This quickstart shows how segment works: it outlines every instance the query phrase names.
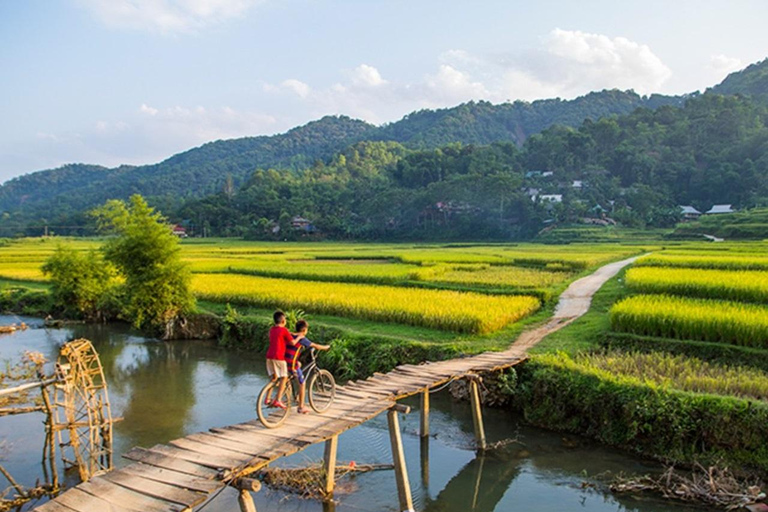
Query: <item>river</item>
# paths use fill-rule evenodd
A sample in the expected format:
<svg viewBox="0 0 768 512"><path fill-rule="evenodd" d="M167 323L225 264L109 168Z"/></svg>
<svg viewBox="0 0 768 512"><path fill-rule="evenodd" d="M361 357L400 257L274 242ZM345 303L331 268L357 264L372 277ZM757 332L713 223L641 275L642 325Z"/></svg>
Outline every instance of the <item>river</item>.
<svg viewBox="0 0 768 512"><path fill-rule="evenodd" d="M599 485L605 473L641 474L660 471L657 465L576 437L524 426L516 415L504 410L484 410L488 442L516 437L517 442L479 457L472 451L472 421L468 404L453 402L445 391L434 394L431 405L431 432L438 434L431 438L425 454L418 437L418 399L410 403L416 412L401 419L408 470L417 511L444 512L560 511L564 510L661 512L703 510L649 497L614 496ZM145 338L122 326L74 326L62 329L40 329L40 320L24 318L34 329L0 336L0 360L16 360L24 350L40 351L51 361L56 359L61 343L77 337L90 338L99 353L107 376L113 415L125 418L115 425L115 453L120 454L135 446L149 447L204 429L255 419L254 397L266 380L262 355L223 350L208 342L163 342ZM42 476L41 457L44 436L43 415L37 413L0 418L0 439L4 441L1 463L24 485L31 485ZM341 481L334 510L341 512L398 510L393 471L377 471ZM339 461L362 463L391 463L386 419L384 415L339 436ZM331 509L315 501L304 500L266 488L254 495L258 511L311 512ZM201 510L205 512L237 511L236 492L228 488ZM279 463L287 467L321 461L323 446L318 444ZM19 317L0 316L0 326L19 321ZM117 456L117 466L129 463Z"/></svg>

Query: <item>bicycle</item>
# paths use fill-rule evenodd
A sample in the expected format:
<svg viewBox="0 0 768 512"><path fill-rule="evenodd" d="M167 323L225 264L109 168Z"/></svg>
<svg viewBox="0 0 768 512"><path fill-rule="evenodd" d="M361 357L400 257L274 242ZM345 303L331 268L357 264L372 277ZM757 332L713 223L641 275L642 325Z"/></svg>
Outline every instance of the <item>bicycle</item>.
<svg viewBox="0 0 768 512"><path fill-rule="evenodd" d="M307 399L312 410L320 415L329 409L335 399L336 385L333 375L328 371L317 367L316 351L313 347L309 352L312 359L307 366L302 368L306 379L307 391ZM283 394L276 399L284 404L285 408L276 407L266 402L273 394L278 385L278 379L270 380L262 389L257 398L256 411L260 421L266 428L275 428L281 425L287 418L298 394L298 386L293 386L296 375L292 374L287 381Z"/></svg>

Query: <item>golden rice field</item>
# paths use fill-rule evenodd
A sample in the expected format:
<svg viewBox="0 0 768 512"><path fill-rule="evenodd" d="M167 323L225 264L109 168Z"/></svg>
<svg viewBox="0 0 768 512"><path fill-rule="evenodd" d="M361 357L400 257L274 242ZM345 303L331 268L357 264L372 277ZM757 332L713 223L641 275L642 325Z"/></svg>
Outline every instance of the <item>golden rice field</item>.
<svg viewBox="0 0 768 512"><path fill-rule="evenodd" d="M572 356L561 353L546 354L537 356L537 360L545 361L556 366L598 376L603 380L629 380L641 385L699 393L726 395L763 400L768 400L768 374L755 369L710 363L694 357L657 353L610 352L606 353L585 353Z"/></svg>
<svg viewBox="0 0 768 512"><path fill-rule="evenodd" d="M537 288L554 286L569 280L574 276L574 272L541 270L533 268L509 266L499 266L483 264L472 266L438 267L431 275L424 275L418 278L439 283L461 284L472 286L501 287L506 285L517 288Z"/></svg>
<svg viewBox="0 0 768 512"><path fill-rule="evenodd" d="M637 292L646 293L666 294L762 303L768 303L768 271L728 270L712 270L681 268L669 268L642 267L629 269L626 274L626 283L630 289Z"/></svg>
<svg viewBox="0 0 768 512"><path fill-rule="evenodd" d="M309 312L420 326L462 333L489 333L500 329L536 311L541 305L537 298L525 296L491 296L476 293L340 283L308 282L240 275L206 274L194 274L192 281L192 287L197 296L203 299L264 307L298 308Z"/></svg>
<svg viewBox="0 0 768 512"><path fill-rule="evenodd" d="M638 295L623 300L615 304L610 311L611 328L616 331L678 339L687 339L729 343L739 345L768 348L768 307L746 303L701 299L682 298L664 295Z"/></svg>
<svg viewBox="0 0 768 512"><path fill-rule="evenodd" d="M635 266L686 268L736 270L768 270L768 253L757 254L729 253L724 251L717 253L710 253L704 254L691 252L685 253L662 253L645 256L636 261Z"/></svg>
<svg viewBox="0 0 768 512"><path fill-rule="evenodd" d="M20 262L12 262L0 261L0 278L16 280L45 281L46 278L40 269L42 262L38 263Z"/></svg>

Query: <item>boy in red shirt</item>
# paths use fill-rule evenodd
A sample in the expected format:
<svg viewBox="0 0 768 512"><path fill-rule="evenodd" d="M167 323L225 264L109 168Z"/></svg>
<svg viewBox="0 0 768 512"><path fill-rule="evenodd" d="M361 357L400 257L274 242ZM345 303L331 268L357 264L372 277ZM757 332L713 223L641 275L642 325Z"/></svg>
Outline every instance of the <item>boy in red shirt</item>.
<svg viewBox="0 0 768 512"><path fill-rule="evenodd" d="M293 337L286 327L286 317L284 313L278 310L273 315L274 326L269 330L269 347L266 356L266 363L268 374L272 380L279 380L276 397L272 400L271 395L266 397L266 405L269 405L280 408L285 409L286 405L281 401L286 385L288 378L288 369L285 357L285 351L288 344L293 344Z"/></svg>

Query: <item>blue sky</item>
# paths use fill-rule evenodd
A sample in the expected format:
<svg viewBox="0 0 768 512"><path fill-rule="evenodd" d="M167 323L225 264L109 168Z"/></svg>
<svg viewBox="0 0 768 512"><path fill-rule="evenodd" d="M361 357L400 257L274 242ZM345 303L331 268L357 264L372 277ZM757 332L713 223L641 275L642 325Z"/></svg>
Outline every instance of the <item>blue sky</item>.
<svg viewBox="0 0 768 512"><path fill-rule="evenodd" d="M345 114L378 124L396 120L415 109L451 106L473 99L486 99L496 103L515 99L570 98L604 88L634 89L643 95L655 92L673 94L701 90L722 80L727 73L768 57L768 33L762 25L768 17L768 2L761 0L699 1L480 1L438 0L0 0L0 182L31 171L77 162L107 165L151 163L210 140L281 132L326 114Z"/></svg>

